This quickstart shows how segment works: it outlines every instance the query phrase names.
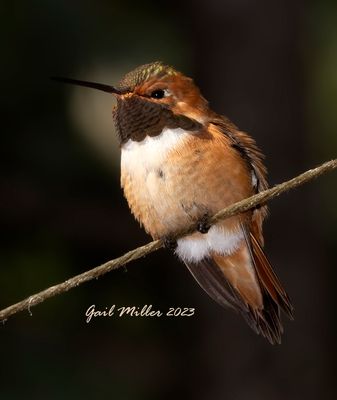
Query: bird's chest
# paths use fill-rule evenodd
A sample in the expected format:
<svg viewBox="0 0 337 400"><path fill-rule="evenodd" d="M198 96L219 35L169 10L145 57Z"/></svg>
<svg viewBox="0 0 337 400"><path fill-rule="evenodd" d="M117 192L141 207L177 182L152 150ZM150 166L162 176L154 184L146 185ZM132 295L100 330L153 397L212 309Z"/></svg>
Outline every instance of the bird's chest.
<svg viewBox="0 0 337 400"><path fill-rule="evenodd" d="M150 234L156 238L171 234L182 229L201 218L206 214L212 215L224 207L252 194L250 177L239 155L231 149L223 138L216 140L212 137L195 136L180 129L166 129L159 135L155 137L148 137L141 142L129 141L122 147L121 164L121 184L132 212ZM225 224L231 225L231 218Z"/></svg>
<svg viewBox="0 0 337 400"><path fill-rule="evenodd" d="M194 185L187 185L185 177L189 174L186 165L188 155L185 148L190 134L180 129L166 129L157 137L148 137L141 142L128 141L122 148L121 161L121 184L130 207L135 216L152 236L157 237L166 235L188 223L190 218L185 209L190 207L190 212L193 213L193 195L191 191Z"/></svg>

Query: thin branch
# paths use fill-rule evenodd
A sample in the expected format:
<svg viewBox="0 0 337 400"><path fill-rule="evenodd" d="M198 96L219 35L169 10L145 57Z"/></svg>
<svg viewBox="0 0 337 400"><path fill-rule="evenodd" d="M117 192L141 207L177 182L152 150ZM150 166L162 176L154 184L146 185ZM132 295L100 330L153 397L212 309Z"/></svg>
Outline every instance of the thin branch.
<svg viewBox="0 0 337 400"><path fill-rule="evenodd" d="M97 267L75 276L59 284L52 286L0 311L0 321L5 321L11 316L23 310L28 310L31 315L30 308L42 302L47 299L60 294L80 285L85 282L92 280L99 277L132 261L145 256L163 247L163 240L156 240L137 248L113 260L111 260ZM218 212L209 220L212 224L235 215L246 211L258 205L263 204L272 199L289 190L297 187L321 175L337 168L337 159L325 163L316 168L309 170L294 178L236 203ZM189 227L175 236L176 239L196 231L196 225Z"/></svg>

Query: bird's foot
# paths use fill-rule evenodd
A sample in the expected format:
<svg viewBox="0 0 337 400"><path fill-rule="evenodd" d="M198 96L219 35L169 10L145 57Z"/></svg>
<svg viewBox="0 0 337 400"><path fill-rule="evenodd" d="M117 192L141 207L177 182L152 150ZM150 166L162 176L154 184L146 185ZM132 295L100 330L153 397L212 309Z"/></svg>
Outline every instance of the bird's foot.
<svg viewBox="0 0 337 400"><path fill-rule="evenodd" d="M177 240L172 237L168 236L166 236L161 240L163 240L164 246L166 249L171 250L175 250L177 246Z"/></svg>
<svg viewBox="0 0 337 400"><path fill-rule="evenodd" d="M208 233L209 229L210 229L211 225L209 222L209 219L208 214L205 214L197 223L197 231L203 234L204 234Z"/></svg>

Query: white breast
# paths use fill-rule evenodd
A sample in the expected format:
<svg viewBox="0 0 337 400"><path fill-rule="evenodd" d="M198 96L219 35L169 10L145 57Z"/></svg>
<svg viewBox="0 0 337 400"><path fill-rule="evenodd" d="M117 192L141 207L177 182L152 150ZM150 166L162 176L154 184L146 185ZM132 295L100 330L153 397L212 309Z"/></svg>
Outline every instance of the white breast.
<svg viewBox="0 0 337 400"><path fill-rule="evenodd" d="M167 156L168 152L181 145L186 139L189 133L180 128L172 129L164 128L160 135L152 137L147 136L143 141L139 142L133 141L130 138L126 143L122 145L121 152L121 168L126 172L132 175L134 174L138 175L141 173L147 173L154 169L159 168Z"/></svg>

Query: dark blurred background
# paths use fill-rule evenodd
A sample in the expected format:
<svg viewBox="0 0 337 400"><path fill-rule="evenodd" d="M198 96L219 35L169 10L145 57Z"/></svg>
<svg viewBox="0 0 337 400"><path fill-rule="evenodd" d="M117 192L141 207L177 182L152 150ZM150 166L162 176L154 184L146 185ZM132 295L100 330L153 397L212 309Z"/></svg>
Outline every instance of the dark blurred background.
<svg viewBox="0 0 337 400"><path fill-rule="evenodd" d="M270 183L276 184L337 155L337 6L335 1L222 0L161 2L152 0L133 2L128 0L66 1L19 1L3 2L0 13L1 73L1 169L0 196L1 240L0 264L0 304L2 308L48 286L62 281L147 242L149 238L133 219L123 198L119 183L119 153L111 116L113 100L109 94L52 83L48 76L59 75L114 84L129 70L143 63L162 60L193 77L214 110L230 117L240 128L251 133L265 153ZM271 215L265 225L266 251L295 304L295 322L286 321L282 346L272 346L252 332L241 318L220 308L200 289L182 264L170 252L162 250L33 308L31 317L27 311L10 318L0 329L0 382L2 399L75 399L106 398L128 400L183 398L192 399L336 399L335 339L336 315L337 174L332 173L270 202ZM189 318L97 318L86 325L85 312L92 303L100 310L113 304L120 306L152 304L154 309L165 311L170 307L195 307L196 315Z"/></svg>

